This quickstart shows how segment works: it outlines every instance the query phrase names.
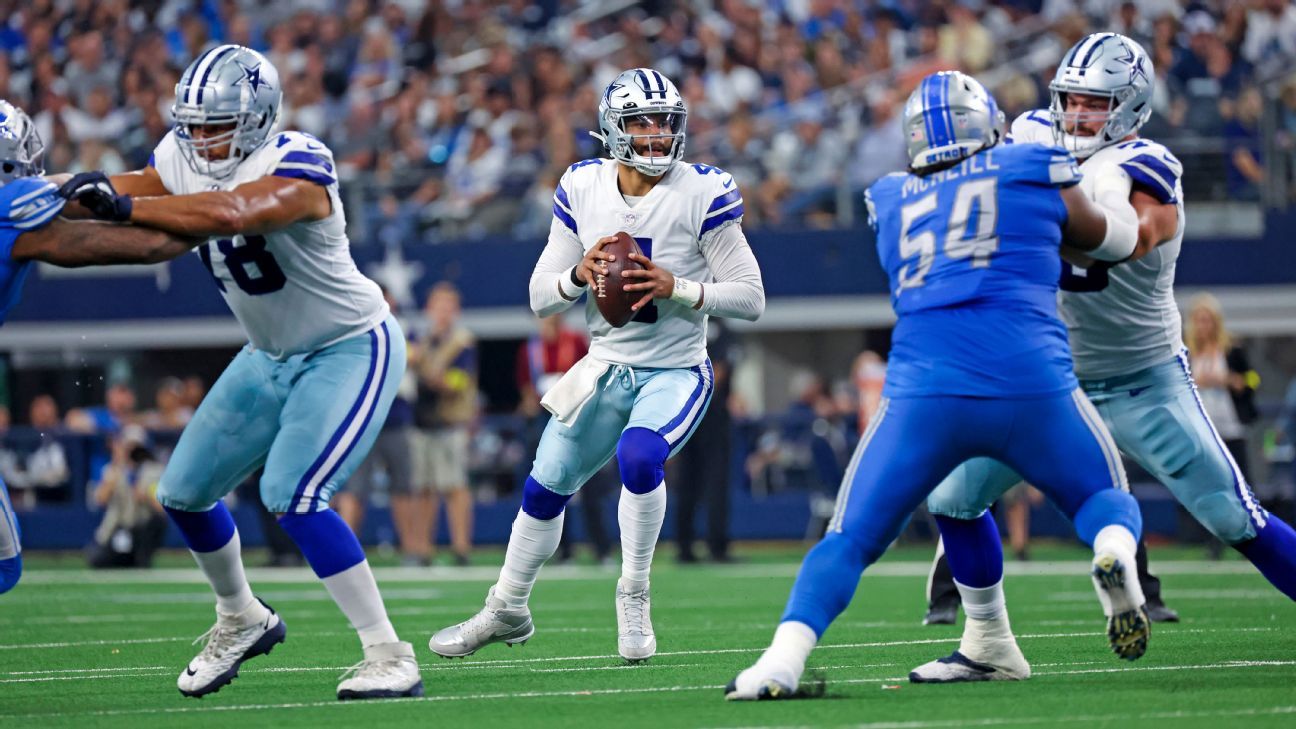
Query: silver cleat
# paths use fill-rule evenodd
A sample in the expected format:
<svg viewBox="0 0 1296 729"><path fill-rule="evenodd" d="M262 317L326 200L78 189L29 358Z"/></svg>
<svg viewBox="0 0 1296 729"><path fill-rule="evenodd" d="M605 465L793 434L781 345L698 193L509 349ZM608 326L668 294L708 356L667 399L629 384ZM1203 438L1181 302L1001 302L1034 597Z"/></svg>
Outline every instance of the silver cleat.
<svg viewBox="0 0 1296 729"><path fill-rule="evenodd" d="M435 653L446 658L461 658L471 655L486 645L502 642L508 645L523 644L532 637L535 631L529 610L525 607L518 609L508 609L503 600L495 598L493 586L488 593L485 606L481 611L466 621L443 629L434 634L429 642L429 648Z"/></svg>
<svg viewBox="0 0 1296 729"><path fill-rule="evenodd" d="M650 589L645 582L643 589L631 591L626 589L622 581L617 581L616 598L619 654L630 663L642 662L656 654L656 642L650 615Z"/></svg>

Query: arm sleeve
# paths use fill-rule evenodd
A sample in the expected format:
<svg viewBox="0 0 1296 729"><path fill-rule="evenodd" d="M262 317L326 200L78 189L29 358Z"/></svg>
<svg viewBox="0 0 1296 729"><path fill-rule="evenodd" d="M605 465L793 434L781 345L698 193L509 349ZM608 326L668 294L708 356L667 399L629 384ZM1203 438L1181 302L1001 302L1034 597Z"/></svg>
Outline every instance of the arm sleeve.
<svg viewBox="0 0 1296 729"><path fill-rule="evenodd" d="M760 269L740 226L735 224L726 226L708 239L703 248L703 253L715 280L703 286L703 301L700 310L709 315L754 321L762 314L765 306L765 296Z"/></svg>
<svg viewBox="0 0 1296 729"><path fill-rule="evenodd" d="M543 317L566 310L580 297L584 290L573 285L570 280L571 270L583 259L583 249L581 244L565 223L556 217L552 223L548 241L538 260L530 280L529 290L531 307L537 316Z"/></svg>

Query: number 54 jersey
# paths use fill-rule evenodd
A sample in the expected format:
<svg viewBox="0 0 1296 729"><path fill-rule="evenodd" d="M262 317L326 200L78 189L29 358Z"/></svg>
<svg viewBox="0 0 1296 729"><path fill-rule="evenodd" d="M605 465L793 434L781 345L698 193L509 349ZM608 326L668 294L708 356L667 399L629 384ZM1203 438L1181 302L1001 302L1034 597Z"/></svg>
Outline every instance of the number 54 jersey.
<svg viewBox="0 0 1296 729"><path fill-rule="evenodd" d="M892 304L899 319L893 334L884 393L887 397L958 396L1005 398L1039 398L1072 391L1077 386L1066 331L1057 311L1056 293L1061 264L1058 251L1068 213L1059 189L1079 183L1081 176L1074 158L1063 149L1035 144L1000 145L979 153L946 170L923 176L897 172L878 181L865 193L881 263L890 280Z"/></svg>
<svg viewBox="0 0 1296 729"><path fill-rule="evenodd" d="M308 181L326 188L332 206L329 216L317 221L304 221L258 235L241 235L213 238L196 250L254 347L277 359L318 349L371 330L387 316L388 308L377 285L359 271L352 258L332 153L322 142L307 134L289 131L273 135L247 157L230 177L220 181L195 172L185 162L172 131L160 142L150 160L167 190L176 195L231 189L270 175Z"/></svg>

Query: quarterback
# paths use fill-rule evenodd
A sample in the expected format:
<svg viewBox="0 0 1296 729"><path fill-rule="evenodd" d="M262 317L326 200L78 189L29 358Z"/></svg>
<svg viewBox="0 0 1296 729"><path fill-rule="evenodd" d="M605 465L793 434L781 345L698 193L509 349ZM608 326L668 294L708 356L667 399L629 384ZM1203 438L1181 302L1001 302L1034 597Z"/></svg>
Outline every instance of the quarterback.
<svg viewBox="0 0 1296 729"><path fill-rule="evenodd" d="M573 306L614 255L602 249L621 230L635 238L644 255L631 254L646 269L623 274L640 281L626 285L626 291L640 293L632 321L619 329L604 322L592 297L587 297L585 315L591 334L590 352L547 393L542 403L553 415L541 439L512 531L499 581L488 591L485 607L471 619L435 633L430 649L445 657L464 657L493 642L522 643L535 633L527 601L540 568L559 545L565 504L615 453L623 485L618 511L624 565L615 593L619 655L633 663L654 656L657 644L650 617L649 569L665 512L664 463L686 443L707 409L713 390L712 367L706 352L706 321L710 315L755 320L764 309L764 294L759 268L742 232L743 199L731 176L715 167L683 162L687 109L674 84L656 70L643 68L624 71L605 90L598 110L599 134L611 159L591 159L571 165L556 187L550 236L530 280L530 302L537 316L549 316Z"/></svg>
<svg viewBox="0 0 1296 729"><path fill-rule="evenodd" d="M203 649L178 676L181 694L201 697L235 679L242 661L268 652L285 639L286 625L273 610L254 596L244 573L236 524L221 499L257 468L264 468L259 491L359 635L365 658L338 686L338 699L421 696L422 685L411 645L397 638L360 544L342 519L328 508L329 499L369 452L392 402L405 367L405 341L376 284L360 274L351 257L332 153L309 134L275 130L283 94L277 71L261 54L238 45L223 45L209 50L188 66L177 85L173 130L161 141L145 169L113 177L111 194L89 174L72 196L99 217L205 239L198 254L250 339L212 388L182 434L159 485L158 496L215 592L217 618Z"/></svg>
<svg viewBox="0 0 1296 729"><path fill-rule="evenodd" d="M1115 33L1095 33L1081 40L1064 57L1051 84L1052 107L1023 114L1012 125L1014 143L1058 143L1083 160L1081 186L1091 198L1121 201L1137 210L1140 221L1139 244L1131 256L1115 264L1069 256L1080 265L1063 265L1059 310L1068 327L1078 381L1121 451L1158 479L1215 536L1239 550L1279 591L1296 600L1296 532L1260 505L1199 402L1182 343L1180 315L1173 294L1174 271L1184 232L1182 165L1163 145L1136 135L1151 113L1153 68L1143 49L1133 40ZM967 614L962 645L952 655L916 668L909 677L916 682L949 682L1029 678L1030 669L1009 628L1002 588L1002 556L997 529L987 509L993 501L1021 478L1011 468L995 460L979 459L959 466L928 498L928 507L939 523L950 566Z"/></svg>

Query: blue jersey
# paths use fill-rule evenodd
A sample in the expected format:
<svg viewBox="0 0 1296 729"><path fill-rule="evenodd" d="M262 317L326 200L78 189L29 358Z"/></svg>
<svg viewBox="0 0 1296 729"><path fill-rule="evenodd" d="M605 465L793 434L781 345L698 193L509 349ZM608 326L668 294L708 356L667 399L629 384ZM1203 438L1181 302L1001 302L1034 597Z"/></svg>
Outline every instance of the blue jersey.
<svg viewBox="0 0 1296 729"><path fill-rule="evenodd" d="M1076 387L1066 329L1057 314L1056 293L1061 264L1058 251L1067 214L1059 189L1079 183L1081 176L1075 159L1063 149L1032 144L998 146L972 156L953 168L922 177L904 173L891 174L874 184L866 195L881 262L890 279L892 304L897 316L884 391L887 397L948 395L1003 398L1032 398L1070 391Z"/></svg>
<svg viewBox="0 0 1296 729"><path fill-rule="evenodd" d="M22 233L39 228L51 221L60 213L66 201L57 192L57 187L39 177L23 177L0 186L0 325L4 322L10 309L17 303L23 284L31 266L31 262L14 262L11 256L14 243Z"/></svg>

